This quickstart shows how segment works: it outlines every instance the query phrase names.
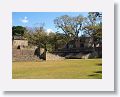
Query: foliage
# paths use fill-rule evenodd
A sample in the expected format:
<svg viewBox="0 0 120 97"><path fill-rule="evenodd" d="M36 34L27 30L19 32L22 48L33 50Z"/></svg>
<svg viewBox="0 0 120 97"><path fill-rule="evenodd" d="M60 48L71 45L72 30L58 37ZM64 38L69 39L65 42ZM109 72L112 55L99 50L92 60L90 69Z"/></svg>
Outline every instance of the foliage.
<svg viewBox="0 0 120 97"><path fill-rule="evenodd" d="M67 15L65 15L58 17L55 20L54 18L54 23L55 25L58 29L60 32L61 30L65 33L59 32L52 32L48 34L44 28L44 26L42 25L38 27L32 28L33 29L23 27L21 26L13 26L12 28L12 32L13 36L16 35L20 35L28 39L29 45L34 45L39 46L46 47L48 51L52 51L59 48L64 48L65 45L71 40L76 40L82 36L79 36L80 33L83 33L83 36L87 36L91 38L93 40L92 43L94 46L94 50L97 44L102 42L102 14L99 12L89 12L87 17L84 16L84 17L80 15L72 17Z"/></svg>
<svg viewBox="0 0 120 97"><path fill-rule="evenodd" d="M35 44L38 45L45 46L45 45L47 42L47 34L44 29L43 27L38 27L40 28L35 28L35 31L33 35L34 36L33 39Z"/></svg>
<svg viewBox="0 0 120 97"><path fill-rule="evenodd" d="M80 15L75 17L73 17L66 15L61 16L56 18L54 21L56 27L62 30L69 39L75 39L77 42L77 40L79 36L80 38L79 33L83 33L83 35L90 37L91 37L92 41L93 48L95 51L95 48L98 43L100 44L102 40L102 14L99 12L89 12L87 17L84 17Z"/></svg>
<svg viewBox="0 0 120 97"><path fill-rule="evenodd" d="M97 12L89 12L88 15L89 16L85 18L83 30L84 34L92 38L93 41L92 42L95 51L95 49L97 44L100 43L101 43L102 39L102 18L101 13Z"/></svg>
<svg viewBox="0 0 120 97"><path fill-rule="evenodd" d="M75 17L73 17L66 15L62 15L64 16L58 17L54 20L54 22L57 28L59 28L68 36L77 37L78 39L78 34L80 33L82 26L83 20L84 22L84 17L80 15Z"/></svg>
<svg viewBox="0 0 120 97"><path fill-rule="evenodd" d="M13 26L12 29L12 34L13 36L18 35L23 36L26 31L26 28L21 26Z"/></svg>

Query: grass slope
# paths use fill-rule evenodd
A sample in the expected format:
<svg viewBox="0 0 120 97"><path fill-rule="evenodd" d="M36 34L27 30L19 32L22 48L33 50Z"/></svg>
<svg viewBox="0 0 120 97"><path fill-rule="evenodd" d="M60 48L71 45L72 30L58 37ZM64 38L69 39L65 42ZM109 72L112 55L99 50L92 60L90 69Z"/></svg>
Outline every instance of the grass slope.
<svg viewBox="0 0 120 97"><path fill-rule="evenodd" d="M13 79L101 79L102 77L102 64L101 66L102 60L100 59L86 59L88 60L80 59L69 59L62 61L63 60L59 61L50 61L34 62L13 62L12 69L12 75Z"/></svg>

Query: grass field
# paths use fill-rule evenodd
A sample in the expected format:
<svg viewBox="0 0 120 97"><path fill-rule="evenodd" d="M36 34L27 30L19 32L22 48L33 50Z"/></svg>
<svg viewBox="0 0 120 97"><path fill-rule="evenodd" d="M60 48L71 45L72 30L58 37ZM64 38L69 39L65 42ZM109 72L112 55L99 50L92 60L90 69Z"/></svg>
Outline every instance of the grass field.
<svg viewBox="0 0 120 97"><path fill-rule="evenodd" d="M87 60L81 59L72 59L68 60L69 59L62 61L63 60L59 61L50 61L34 62L13 62L12 69L12 78L15 79L101 79L102 77L102 60L100 59L85 59Z"/></svg>

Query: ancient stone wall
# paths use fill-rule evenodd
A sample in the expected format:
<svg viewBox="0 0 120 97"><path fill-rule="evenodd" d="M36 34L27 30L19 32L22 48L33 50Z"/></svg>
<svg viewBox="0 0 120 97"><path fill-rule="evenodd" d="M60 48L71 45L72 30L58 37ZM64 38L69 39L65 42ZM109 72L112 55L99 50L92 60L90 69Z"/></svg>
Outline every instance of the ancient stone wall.
<svg viewBox="0 0 120 97"><path fill-rule="evenodd" d="M28 50L22 49L12 49L12 61L40 61L40 59L36 56L34 54L34 50L32 50L26 49Z"/></svg>
<svg viewBox="0 0 120 97"><path fill-rule="evenodd" d="M15 47L20 46L28 46L28 40L13 40L13 46L17 46Z"/></svg>

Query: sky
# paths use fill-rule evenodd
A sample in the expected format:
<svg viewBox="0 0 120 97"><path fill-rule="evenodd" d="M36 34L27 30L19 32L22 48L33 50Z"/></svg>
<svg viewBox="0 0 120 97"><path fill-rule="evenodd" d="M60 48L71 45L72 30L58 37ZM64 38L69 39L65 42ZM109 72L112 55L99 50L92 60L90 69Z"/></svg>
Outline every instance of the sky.
<svg viewBox="0 0 120 97"><path fill-rule="evenodd" d="M52 32L50 31L57 32L58 30L56 27L55 29L54 20L56 17L59 17L63 15L76 16L80 15L85 16L89 15L88 14L87 12L13 12L12 15L12 24L13 26L17 26L32 27L38 26L43 23L44 23L44 28L45 28L47 32Z"/></svg>

